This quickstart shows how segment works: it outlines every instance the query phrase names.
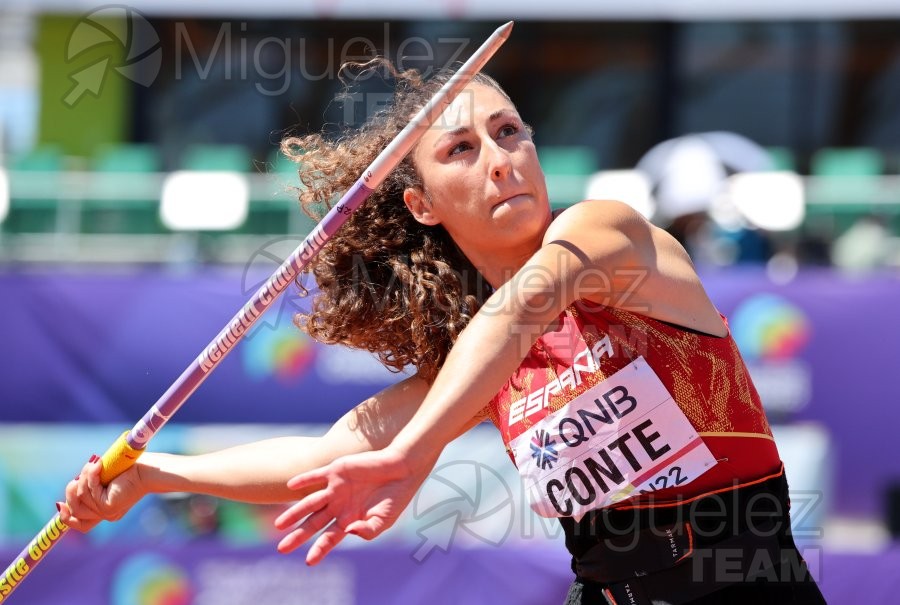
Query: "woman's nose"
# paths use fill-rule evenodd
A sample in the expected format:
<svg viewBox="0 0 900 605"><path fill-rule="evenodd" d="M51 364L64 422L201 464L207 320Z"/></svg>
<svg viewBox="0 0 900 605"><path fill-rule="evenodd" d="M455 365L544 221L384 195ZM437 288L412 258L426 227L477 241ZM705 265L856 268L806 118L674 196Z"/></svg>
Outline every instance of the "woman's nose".
<svg viewBox="0 0 900 605"><path fill-rule="evenodd" d="M490 151L489 166L491 178L495 180L500 180L507 177L511 169L511 159L509 153L495 142L491 142L489 146Z"/></svg>

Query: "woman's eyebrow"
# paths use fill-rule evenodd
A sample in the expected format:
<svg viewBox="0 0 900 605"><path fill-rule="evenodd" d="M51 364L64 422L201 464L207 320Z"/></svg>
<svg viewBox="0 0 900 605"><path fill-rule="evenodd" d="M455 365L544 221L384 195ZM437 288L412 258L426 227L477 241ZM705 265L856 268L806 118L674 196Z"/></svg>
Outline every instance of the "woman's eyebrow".
<svg viewBox="0 0 900 605"><path fill-rule="evenodd" d="M494 112L488 117L488 121L491 122L504 117L512 117L518 119L517 113L507 108L503 108Z"/></svg>
<svg viewBox="0 0 900 605"><path fill-rule="evenodd" d="M462 126L446 132L441 135L435 143L435 147L440 146L441 142L446 139L451 139L468 133L471 129L467 126ZM507 108L502 108L488 115L488 122L492 122L504 117L511 117L519 119L516 113Z"/></svg>
<svg viewBox="0 0 900 605"><path fill-rule="evenodd" d="M466 126L463 126L446 132L440 136L438 140L438 145L442 139L451 139L469 132L470 128Z"/></svg>

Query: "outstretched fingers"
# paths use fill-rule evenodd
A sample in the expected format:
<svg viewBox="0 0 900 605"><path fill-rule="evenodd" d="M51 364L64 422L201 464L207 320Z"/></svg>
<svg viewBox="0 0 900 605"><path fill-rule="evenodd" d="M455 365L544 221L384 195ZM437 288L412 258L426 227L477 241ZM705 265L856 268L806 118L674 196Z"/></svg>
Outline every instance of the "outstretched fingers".
<svg viewBox="0 0 900 605"><path fill-rule="evenodd" d="M282 553L286 554L291 552L300 546L329 524L334 518L325 508L310 515L296 528L288 533L277 545L277 550Z"/></svg>
<svg viewBox="0 0 900 605"><path fill-rule="evenodd" d="M286 553L309 541L319 532L307 554L307 564L315 565L340 543L349 532L369 541L381 534L392 525L410 500L422 478L409 472L408 466L399 454L381 451L351 455L334 461L326 467L295 476L287 485L292 488L317 488L276 518L275 528L291 532L277 545L280 552Z"/></svg>
<svg viewBox="0 0 900 605"><path fill-rule="evenodd" d="M289 479L286 485L290 489L298 489L325 484L328 482L328 477L330 469L327 465L326 467L316 469L299 474Z"/></svg>
<svg viewBox="0 0 900 605"><path fill-rule="evenodd" d="M309 495L292 505L275 519L274 524L275 528L281 530L289 529L293 525L299 522L308 516L320 511L324 513L329 501L329 495L326 491L322 490Z"/></svg>
<svg viewBox="0 0 900 605"><path fill-rule="evenodd" d="M382 518L375 516L371 516L366 519L356 521L346 526L346 533L355 535L366 540L373 540L389 527Z"/></svg>
<svg viewBox="0 0 900 605"><path fill-rule="evenodd" d="M347 534L336 522L326 528L313 544L307 554L306 559L307 565L315 565L322 561L328 553L338 545Z"/></svg>

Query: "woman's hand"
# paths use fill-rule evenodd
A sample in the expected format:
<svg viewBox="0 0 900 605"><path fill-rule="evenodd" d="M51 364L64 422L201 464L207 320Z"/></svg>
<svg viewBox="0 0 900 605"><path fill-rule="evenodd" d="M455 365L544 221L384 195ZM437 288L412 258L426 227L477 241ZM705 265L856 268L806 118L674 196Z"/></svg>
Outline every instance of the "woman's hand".
<svg viewBox="0 0 900 605"><path fill-rule="evenodd" d="M103 520L114 521L120 519L137 502L147 493L141 482L140 473L136 464L117 477L106 488L101 484L100 477L102 466L99 458L95 457L84 466L79 476L68 484L65 491L66 503L58 503L61 520L71 528L83 532L87 532Z"/></svg>
<svg viewBox="0 0 900 605"><path fill-rule="evenodd" d="M300 521L278 544L278 550L283 553L291 552L323 529L307 554L306 561L308 565L316 565L348 534L353 534L368 540L374 539L394 524L427 477L436 460L423 464L411 465L405 456L389 448L383 450L352 455L343 457L322 468L295 476L287 483L290 489L320 486L318 491L313 492L292 506L276 519L274 527L284 531Z"/></svg>

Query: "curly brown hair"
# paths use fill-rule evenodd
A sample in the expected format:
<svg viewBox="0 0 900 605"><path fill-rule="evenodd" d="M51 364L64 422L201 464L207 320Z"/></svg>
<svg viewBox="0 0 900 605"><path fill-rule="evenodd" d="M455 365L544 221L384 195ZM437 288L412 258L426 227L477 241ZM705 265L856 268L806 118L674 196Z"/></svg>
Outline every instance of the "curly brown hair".
<svg viewBox="0 0 900 605"><path fill-rule="evenodd" d="M404 189L417 186L428 196L410 153L357 211L353 213L308 266L319 288L309 313L296 315L295 323L318 342L340 344L374 353L387 368L398 372L411 365L420 377L432 382L454 342L490 292L490 287L441 226L426 226L416 221L403 202ZM298 137L286 137L281 144L282 152L299 166L299 199L304 212L318 221L431 97L454 73L443 69L426 80L417 70L397 71L389 61L379 58L360 66L364 70L383 68L395 83L392 102L358 129L349 129L333 140L319 133ZM472 81L494 88L509 98L496 81L480 72Z"/></svg>

